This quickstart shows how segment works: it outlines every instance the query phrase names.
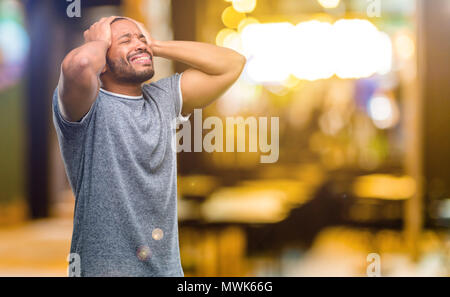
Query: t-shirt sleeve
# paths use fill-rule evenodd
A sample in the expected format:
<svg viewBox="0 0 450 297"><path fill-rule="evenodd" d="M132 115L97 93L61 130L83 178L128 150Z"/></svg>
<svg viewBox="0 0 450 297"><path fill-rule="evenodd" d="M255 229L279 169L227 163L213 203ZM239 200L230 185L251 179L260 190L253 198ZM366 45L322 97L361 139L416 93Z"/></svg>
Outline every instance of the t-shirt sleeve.
<svg viewBox="0 0 450 297"><path fill-rule="evenodd" d="M87 114L80 120L75 122L68 121L62 116L59 104L58 95L59 97L58 88L56 88L53 94L52 104L53 116L53 120L55 128L60 136L68 140L73 140L78 138L82 136L87 128L91 119L97 104L97 100L95 100Z"/></svg>
<svg viewBox="0 0 450 297"><path fill-rule="evenodd" d="M146 86L151 89L152 87L163 90L166 95L170 98L170 101L173 106L176 120L179 122L187 121L191 114L184 116L181 113L183 102L182 94L181 89L181 78L184 73L176 73L168 77L163 78Z"/></svg>
<svg viewBox="0 0 450 297"><path fill-rule="evenodd" d="M183 116L181 113L182 108L183 104L183 100L181 86L181 78L183 74L182 72L178 77L178 80L176 81L178 97L179 104L179 108L177 114L177 120L181 122L188 121L191 114L186 115L188 116Z"/></svg>

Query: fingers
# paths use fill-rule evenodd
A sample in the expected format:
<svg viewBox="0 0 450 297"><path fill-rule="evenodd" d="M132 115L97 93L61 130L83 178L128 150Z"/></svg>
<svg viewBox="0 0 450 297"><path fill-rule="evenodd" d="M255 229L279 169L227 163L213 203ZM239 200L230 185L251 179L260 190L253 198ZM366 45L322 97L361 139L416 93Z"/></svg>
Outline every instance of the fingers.
<svg viewBox="0 0 450 297"><path fill-rule="evenodd" d="M105 17L105 22L107 22L109 24L116 18L119 16L111 16L106 18Z"/></svg>
<svg viewBox="0 0 450 297"><path fill-rule="evenodd" d="M91 25L88 30L84 31L83 36L86 42L88 41L99 40L103 40L109 43L110 45L111 41L111 36L110 23L118 16L112 16L108 17L103 17L101 18L96 22Z"/></svg>

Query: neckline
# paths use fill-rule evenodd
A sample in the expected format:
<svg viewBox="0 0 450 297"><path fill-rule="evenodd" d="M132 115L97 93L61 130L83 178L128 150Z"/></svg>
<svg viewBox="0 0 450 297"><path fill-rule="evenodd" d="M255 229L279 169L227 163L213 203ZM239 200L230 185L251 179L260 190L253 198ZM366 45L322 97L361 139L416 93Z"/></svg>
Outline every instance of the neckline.
<svg viewBox="0 0 450 297"><path fill-rule="evenodd" d="M128 99L143 99L143 95L137 96L133 96L121 94L108 91L102 88L100 88L100 91L104 92L103 93L117 97Z"/></svg>

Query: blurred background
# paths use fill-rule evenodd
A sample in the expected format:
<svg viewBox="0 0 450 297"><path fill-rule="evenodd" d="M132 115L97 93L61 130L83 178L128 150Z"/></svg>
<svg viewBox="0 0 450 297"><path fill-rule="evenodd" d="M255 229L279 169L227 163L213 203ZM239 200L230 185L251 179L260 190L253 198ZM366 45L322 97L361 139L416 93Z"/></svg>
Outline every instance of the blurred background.
<svg viewBox="0 0 450 297"><path fill-rule="evenodd" d="M82 32L102 16L124 15L144 22L156 39L202 41L236 49L247 57L247 65L238 82L218 100L203 111L203 116L279 117L279 158L276 163L260 164L261 152L207 153L182 152L178 154L179 217L181 258L185 276L365 276L370 252L380 255L381 276L450 276L450 1L444 0L225 0L120 0L38 1L0 0L0 276L66 276L73 219L74 198L66 177L51 117L51 95L58 82L60 64L66 53L83 42ZM156 58L156 80L186 69L184 65Z"/></svg>

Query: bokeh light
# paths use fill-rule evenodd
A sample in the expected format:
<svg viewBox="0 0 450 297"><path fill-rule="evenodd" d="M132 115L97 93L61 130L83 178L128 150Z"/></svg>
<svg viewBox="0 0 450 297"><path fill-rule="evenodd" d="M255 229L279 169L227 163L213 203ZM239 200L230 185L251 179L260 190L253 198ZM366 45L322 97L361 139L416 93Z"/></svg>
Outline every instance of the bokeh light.
<svg viewBox="0 0 450 297"><path fill-rule="evenodd" d="M237 28L240 22L244 19L245 19L245 14L237 11L232 7L234 6L229 6L223 11L222 16L222 20L225 26L229 28L233 28L233 29Z"/></svg>
<svg viewBox="0 0 450 297"><path fill-rule="evenodd" d="M229 36L236 33L236 31L228 28L223 28L225 29L220 30L216 36L216 45L220 46L224 46L224 40Z"/></svg>
<svg viewBox="0 0 450 297"><path fill-rule="evenodd" d="M398 121L398 109L394 100L386 96L382 95L376 95L369 100L368 107L369 114L373 121L376 127L383 129L389 128L395 125Z"/></svg>
<svg viewBox="0 0 450 297"><path fill-rule="evenodd" d="M152 238L155 240L161 240L163 238L164 234L163 230L159 228L155 228L152 232Z"/></svg>
<svg viewBox="0 0 450 297"><path fill-rule="evenodd" d="M338 20L333 26L333 48L336 54L335 61L335 72L338 77L343 78L355 78L368 77L379 71L385 73L390 70L392 57L392 51L389 37L385 33L381 33L373 24L366 20L353 19L355 20Z"/></svg>
<svg viewBox="0 0 450 297"><path fill-rule="evenodd" d="M340 0L318 0L318 2L322 7L327 8L334 8L338 6L340 2Z"/></svg>
<svg viewBox="0 0 450 297"><path fill-rule="evenodd" d="M300 79L312 81L329 78L335 75L342 79L368 77L375 74L385 74L391 71L392 63L392 45L389 36L385 33L378 30L373 24L366 20L352 19L341 19L332 24L315 20L300 23L294 26L290 23L265 23L261 24L254 22L245 26L240 33L241 39L237 38L236 34L229 31L220 31L217 39L230 38L228 47L235 49L245 55L248 60L247 75L256 83L280 83L292 75ZM242 51L240 48L240 40L242 44Z"/></svg>
<svg viewBox="0 0 450 297"><path fill-rule="evenodd" d="M414 42L412 38L409 34L402 32L400 33L395 35L394 40L394 44L398 57L404 60L407 60L412 58L415 52L415 47Z"/></svg>
<svg viewBox="0 0 450 297"><path fill-rule="evenodd" d="M298 78L308 80L313 80L329 78L334 74L333 64L334 59L332 39L332 30L333 28L331 24L317 21L301 22L296 26L294 36L294 43L292 55L296 59L292 59L292 74Z"/></svg>
<svg viewBox="0 0 450 297"><path fill-rule="evenodd" d="M9 19L0 20L0 49L3 58L3 62L7 64L11 64L20 63L24 61L28 52L29 45L29 41L28 36L23 27L23 26L13 20Z"/></svg>
<svg viewBox="0 0 450 297"><path fill-rule="evenodd" d="M236 11L244 13L248 13L252 12L255 8L257 3L257 0L233 0L232 3L233 7Z"/></svg>
<svg viewBox="0 0 450 297"><path fill-rule="evenodd" d="M151 257L151 252L150 248L146 245L141 245L137 250L137 256L139 260L144 261L145 261Z"/></svg>
<svg viewBox="0 0 450 297"><path fill-rule="evenodd" d="M244 29L247 26L251 24L258 24L259 22L256 18L252 17L248 17L244 19L239 23L238 28L237 28L239 33L241 33Z"/></svg>

